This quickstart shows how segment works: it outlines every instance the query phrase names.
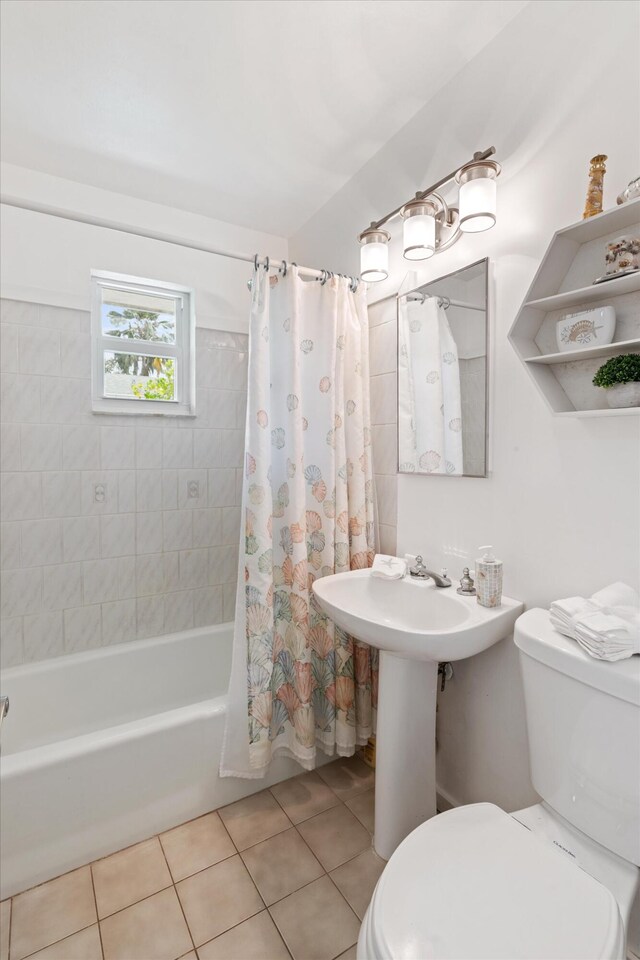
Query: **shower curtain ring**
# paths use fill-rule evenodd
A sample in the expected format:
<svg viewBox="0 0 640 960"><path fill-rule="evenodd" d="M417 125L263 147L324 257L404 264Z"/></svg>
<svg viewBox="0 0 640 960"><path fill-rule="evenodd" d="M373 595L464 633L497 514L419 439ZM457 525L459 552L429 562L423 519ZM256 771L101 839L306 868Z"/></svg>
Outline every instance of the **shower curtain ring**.
<svg viewBox="0 0 640 960"><path fill-rule="evenodd" d="M257 271L258 269L258 260L259 256L257 252L254 257L254 270Z"/></svg>
<svg viewBox="0 0 640 960"><path fill-rule="evenodd" d="M265 261L264 268L266 273L268 273L270 268L270 260L269 256L267 256Z"/></svg>
<svg viewBox="0 0 640 960"><path fill-rule="evenodd" d="M287 263L287 261L283 259L281 266L282 272L282 278L286 278L288 270Z"/></svg>
<svg viewBox="0 0 640 960"><path fill-rule="evenodd" d="M327 270L323 268L322 271L323 276L320 280L320 285L325 285L327 281L328 277L328 272Z"/></svg>

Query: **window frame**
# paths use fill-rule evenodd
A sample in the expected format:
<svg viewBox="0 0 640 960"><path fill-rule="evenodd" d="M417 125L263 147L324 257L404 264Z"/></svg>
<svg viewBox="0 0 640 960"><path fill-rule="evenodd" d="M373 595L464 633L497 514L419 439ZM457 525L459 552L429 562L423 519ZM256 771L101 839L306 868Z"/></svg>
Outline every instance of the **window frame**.
<svg viewBox="0 0 640 960"><path fill-rule="evenodd" d="M152 415L168 417L195 416L195 298L193 289L177 284L100 270L91 270L91 357L92 411L99 414L126 415ZM108 337L102 331L102 291L110 289L123 293L129 292L170 297L176 301L175 343ZM106 350L111 352L174 359L176 375L175 400L156 400L109 396L105 392L104 354Z"/></svg>

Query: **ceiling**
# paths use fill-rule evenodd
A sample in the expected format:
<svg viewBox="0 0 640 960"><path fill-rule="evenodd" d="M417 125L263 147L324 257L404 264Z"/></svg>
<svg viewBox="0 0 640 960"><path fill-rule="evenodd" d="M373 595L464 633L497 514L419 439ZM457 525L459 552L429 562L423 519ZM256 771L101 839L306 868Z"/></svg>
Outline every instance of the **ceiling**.
<svg viewBox="0 0 640 960"><path fill-rule="evenodd" d="M209 0L2 0L2 159L14 164L283 236L292 235L453 76L527 4L522 0Z"/></svg>

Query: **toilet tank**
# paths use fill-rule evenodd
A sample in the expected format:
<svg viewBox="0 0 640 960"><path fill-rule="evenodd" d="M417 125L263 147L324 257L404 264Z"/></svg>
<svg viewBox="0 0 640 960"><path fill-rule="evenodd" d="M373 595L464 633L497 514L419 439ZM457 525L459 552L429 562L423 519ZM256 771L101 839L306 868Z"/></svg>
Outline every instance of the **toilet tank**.
<svg viewBox="0 0 640 960"><path fill-rule="evenodd" d="M617 662L600 661L587 655L576 642L559 634L550 624L548 610L533 609L520 616L515 625L514 639L520 653L530 754L532 785L549 806L586 835L629 862L640 866L640 657L636 656Z"/></svg>

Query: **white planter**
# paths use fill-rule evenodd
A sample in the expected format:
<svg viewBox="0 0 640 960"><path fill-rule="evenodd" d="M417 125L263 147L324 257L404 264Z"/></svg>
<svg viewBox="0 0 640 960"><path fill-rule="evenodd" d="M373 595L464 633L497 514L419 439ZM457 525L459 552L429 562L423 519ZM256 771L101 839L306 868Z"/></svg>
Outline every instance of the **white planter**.
<svg viewBox="0 0 640 960"><path fill-rule="evenodd" d="M626 383L617 384L606 389L606 394L607 402L610 408L621 408L636 407L640 406L640 381L633 381Z"/></svg>

